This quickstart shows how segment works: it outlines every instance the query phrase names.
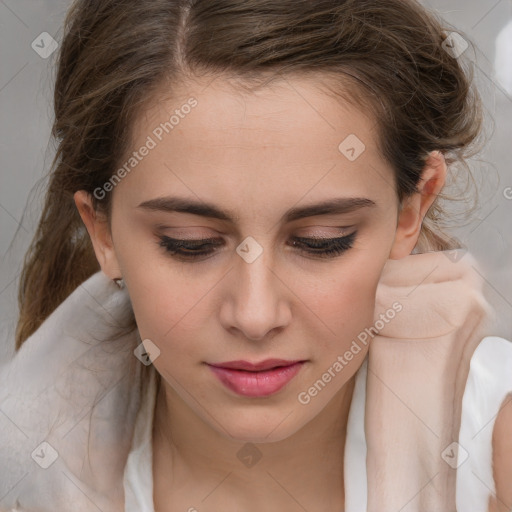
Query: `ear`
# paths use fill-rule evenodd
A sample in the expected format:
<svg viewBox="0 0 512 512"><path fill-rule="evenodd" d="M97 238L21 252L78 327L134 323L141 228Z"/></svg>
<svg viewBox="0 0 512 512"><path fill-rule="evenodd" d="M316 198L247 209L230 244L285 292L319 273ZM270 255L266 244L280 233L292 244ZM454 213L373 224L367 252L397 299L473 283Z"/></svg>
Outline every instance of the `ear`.
<svg viewBox="0 0 512 512"><path fill-rule="evenodd" d="M75 204L90 236L97 259L103 272L111 279L122 277L112 240L110 229L106 216L98 212L94 209L90 195L85 190L75 191L74 198Z"/></svg>
<svg viewBox="0 0 512 512"><path fill-rule="evenodd" d="M447 168L443 154L439 151L435 151L430 153L425 165L418 188L417 192L403 200L402 208L399 214L395 237L389 258L392 259L400 259L411 254L418 240L423 220L427 212L437 197L445 183Z"/></svg>

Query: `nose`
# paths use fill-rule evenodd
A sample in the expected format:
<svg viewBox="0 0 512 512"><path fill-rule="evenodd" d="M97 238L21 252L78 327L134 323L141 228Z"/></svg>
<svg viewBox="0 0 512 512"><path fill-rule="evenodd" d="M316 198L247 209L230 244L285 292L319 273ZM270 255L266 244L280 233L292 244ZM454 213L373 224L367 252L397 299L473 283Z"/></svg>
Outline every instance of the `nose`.
<svg viewBox="0 0 512 512"><path fill-rule="evenodd" d="M269 339L285 328L289 323L291 316L291 311L289 301L291 295L282 277L271 267L271 263L264 250L259 257L250 263L236 255L234 267L229 274L228 288L220 313L222 325L229 331L236 332L241 336L253 341Z"/></svg>

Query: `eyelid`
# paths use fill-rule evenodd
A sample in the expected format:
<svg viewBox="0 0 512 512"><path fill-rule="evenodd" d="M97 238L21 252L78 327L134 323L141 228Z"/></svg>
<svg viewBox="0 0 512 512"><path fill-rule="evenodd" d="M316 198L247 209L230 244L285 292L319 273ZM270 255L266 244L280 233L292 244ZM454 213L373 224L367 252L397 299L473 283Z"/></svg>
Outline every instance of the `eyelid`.
<svg viewBox="0 0 512 512"><path fill-rule="evenodd" d="M316 227L316 229L319 229L322 234L317 236L316 232L313 235L310 231L311 227L303 228L308 231L304 234L302 234L302 230L298 230L295 236L299 236L300 238L321 239L333 239L342 237L348 235L356 229L356 227L352 225L353 226L333 227ZM332 229L335 232L331 232Z"/></svg>
<svg viewBox="0 0 512 512"><path fill-rule="evenodd" d="M190 237L183 234L173 236L156 233L154 234L161 240L166 240L174 242L176 244L184 244L189 243L194 244L203 244L210 243L215 246L222 245L221 238L218 236L207 236L195 235ZM302 240L307 242L308 240L322 242L322 241L331 242L351 236L355 231L357 234L357 228L350 226L345 227L332 227L338 231L336 234L321 236L312 235L308 233L306 234L297 234L290 237L291 239ZM338 230L344 230L340 233Z"/></svg>
<svg viewBox="0 0 512 512"><path fill-rule="evenodd" d="M158 245L163 248L166 253L177 260L188 262L201 261L215 255L218 251L214 248L225 244L220 238L187 239L177 239L164 235L158 235L159 240ZM340 256L347 251L352 248L358 234L357 228L350 233L336 238L317 237L313 238L309 237L292 237L290 245L302 253L313 259L333 259ZM204 246L208 246L207 250L199 250Z"/></svg>
<svg viewBox="0 0 512 512"><path fill-rule="evenodd" d="M304 238L335 238L349 234L350 231L356 229L356 224L344 226L320 226L316 225L304 226L293 228L293 232ZM213 236L199 234L189 235L186 230L194 229L212 231L212 228L205 226L192 226L180 227L165 225L155 225L155 235L160 236L160 233L169 230L174 230L172 235L165 235L170 238L179 239L188 239L192 240L207 239L213 238ZM318 230L325 235L318 236L309 234L311 229ZM218 235L229 236L226 232L215 229L214 230ZM173 234L176 230L178 234ZM307 234L302 234L304 230Z"/></svg>

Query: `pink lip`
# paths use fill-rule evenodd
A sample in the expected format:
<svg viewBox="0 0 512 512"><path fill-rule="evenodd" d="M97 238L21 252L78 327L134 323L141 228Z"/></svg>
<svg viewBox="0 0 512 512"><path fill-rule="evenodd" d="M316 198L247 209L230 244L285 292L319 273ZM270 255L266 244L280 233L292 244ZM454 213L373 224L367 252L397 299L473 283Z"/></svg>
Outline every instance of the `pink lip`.
<svg viewBox="0 0 512 512"><path fill-rule="evenodd" d="M251 363L247 361L243 360L229 361L231 362L213 363L209 365L222 368L231 369L253 371L266 370L275 368L279 366L289 366L301 361L299 360L268 359L255 363Z"/></svg>
<svg viewBox="0 0 512 512"><path fill-rule="evenodd" d="M213 365L208 365L219 380L228 388L238 394L251 397L262 397L272 395L284 387L300 370L304 361L288 361L276 359L270 359L255 364L244 361L234 361L226 363L221 363Z"/></svg>

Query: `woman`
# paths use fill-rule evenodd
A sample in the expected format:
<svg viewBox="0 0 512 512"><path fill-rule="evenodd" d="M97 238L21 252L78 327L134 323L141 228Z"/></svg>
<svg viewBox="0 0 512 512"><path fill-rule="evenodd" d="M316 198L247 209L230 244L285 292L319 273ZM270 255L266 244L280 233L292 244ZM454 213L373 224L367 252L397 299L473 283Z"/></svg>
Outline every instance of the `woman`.
<svg viewBox="0 0 512 512"><path fill-rule="evenodd" d="M474 259L440 228L444 213L438 200L453 163L464 163L480 131L480 102L440 22L414 1L144 1L74 2L67 19L56 78L54 136L60 141L42 218L22 275L16 357L2 374L2 410L10 422L1 477L7 483L2 504L6 510L207 510L502 511L512 507L511 379L512 345L492 335L492 317Z"/></svg>

